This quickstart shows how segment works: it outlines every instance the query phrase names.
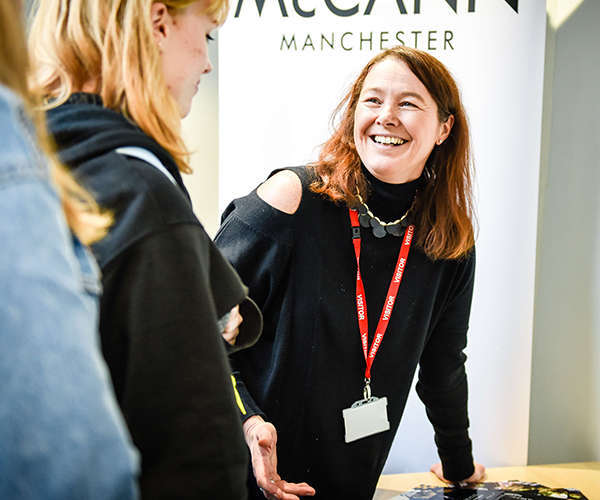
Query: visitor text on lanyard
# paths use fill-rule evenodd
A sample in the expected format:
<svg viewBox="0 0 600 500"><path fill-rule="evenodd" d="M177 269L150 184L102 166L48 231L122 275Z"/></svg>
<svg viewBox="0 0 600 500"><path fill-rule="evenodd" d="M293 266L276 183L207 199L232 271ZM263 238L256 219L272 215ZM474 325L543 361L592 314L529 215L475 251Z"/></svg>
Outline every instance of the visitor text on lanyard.
<svg viewBox="0 0 600 500"><path fill-rule="evenodd" d="M371 346L368 350L368 329L367 306L364 288L360 270L360 256L361 244L360 227L357 210L349 209L352 232L353 243L357 264L356 287L356 301L359 329L366 363L365 376L365 398L369 398L366 393L370 391L371 368L386 331L404 272L415 229L414 225L409 225L406 229L398 257L397 263L389 286L387 295Z"/></svg>

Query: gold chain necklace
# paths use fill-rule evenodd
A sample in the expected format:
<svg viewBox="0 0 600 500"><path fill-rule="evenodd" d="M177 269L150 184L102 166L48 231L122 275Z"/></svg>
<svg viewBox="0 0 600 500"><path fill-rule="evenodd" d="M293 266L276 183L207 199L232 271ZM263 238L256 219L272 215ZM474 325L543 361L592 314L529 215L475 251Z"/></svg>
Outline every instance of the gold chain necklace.
<svg viewBox="0 0 600 500"><path fill-rule="evenodd" d="M359 193L357 191L357 197L361 205L358 207L359 217L359 222L363 228L371 228L375 237L382 238L389 234L398 237L402 236L404 229L409 225L407 217L415 205L416 199L416 193L411 205L405 213L398 219L391 222L384 222L375 215L373 213L364 201Z"/></svg>

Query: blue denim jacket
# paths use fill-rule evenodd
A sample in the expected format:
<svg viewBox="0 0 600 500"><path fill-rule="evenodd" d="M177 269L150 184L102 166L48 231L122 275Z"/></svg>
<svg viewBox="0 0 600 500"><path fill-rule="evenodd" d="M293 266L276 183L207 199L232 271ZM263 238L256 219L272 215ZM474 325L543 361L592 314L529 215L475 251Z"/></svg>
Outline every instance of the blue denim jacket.
<svg viewBox="0 0 600 500"><path fill-rule="evenodd" d="M59 199L49 179L48 165L36 146L32 125L25 116L21 102L13 93L0 84L0 436L0 499L120 500L138 498L136 479L139 469L139 460L116 404L107 370L100 354L97 331L99 284L97 266L86 248L72 236L65 222Z"/></svg>

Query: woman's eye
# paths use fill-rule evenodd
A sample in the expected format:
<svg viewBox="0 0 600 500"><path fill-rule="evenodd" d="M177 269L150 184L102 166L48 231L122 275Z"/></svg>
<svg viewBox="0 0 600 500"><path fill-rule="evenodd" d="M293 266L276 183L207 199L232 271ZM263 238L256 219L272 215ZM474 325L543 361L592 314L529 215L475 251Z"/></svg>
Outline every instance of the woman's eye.
<svg viewBox="0 0 600 500"><path fill-rule="evenodd" d="M400 107L414 107L416 106L412 103L408 101L404 101L400 103Z"/></svg>
<svg viewBox="0 0 600 500"><path fill-rule="evenodd" d="M379 104L381 102L378 98L374 97L370 97L365 100L365 101L369 103Z"/></svg>

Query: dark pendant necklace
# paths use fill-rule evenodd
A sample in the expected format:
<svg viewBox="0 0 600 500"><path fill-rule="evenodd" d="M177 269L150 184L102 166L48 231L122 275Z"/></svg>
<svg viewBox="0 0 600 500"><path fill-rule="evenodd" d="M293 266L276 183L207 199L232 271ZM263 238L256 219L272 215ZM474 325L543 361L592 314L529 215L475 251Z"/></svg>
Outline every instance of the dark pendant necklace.
<svg viewBox="0 0 600 500"><path fill-rule="evenodd" d="M385 222L375 216L364 201L359 193L356 194L361 205L358 207L359 217L359 222L363 228L371 228L375 237L382 238L389 234L393 236L399 237L403 235L406 228L409 224L408 216L414 206L416 199L416 194L409 209L397 220L390 222Z"/></svg>

